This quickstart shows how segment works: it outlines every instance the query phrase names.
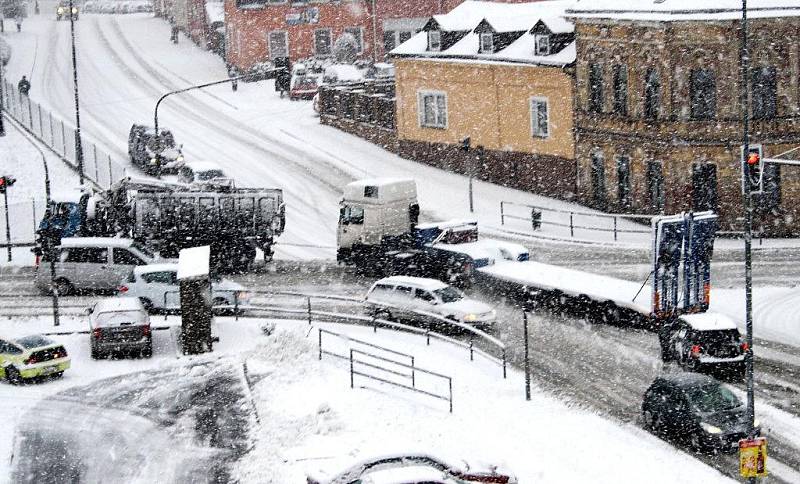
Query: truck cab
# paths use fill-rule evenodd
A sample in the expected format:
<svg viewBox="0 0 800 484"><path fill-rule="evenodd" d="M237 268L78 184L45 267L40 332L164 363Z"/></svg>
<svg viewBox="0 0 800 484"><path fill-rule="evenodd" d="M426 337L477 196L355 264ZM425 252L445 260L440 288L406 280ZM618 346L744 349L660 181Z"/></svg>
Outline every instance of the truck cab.
<svg viewBox="0 0 800 484"><path fill-rule="evenodd" d="M341 262L362 264L379 259L391 245L401 246L409 237L418 222L419 214L415 181L411 179L401 179L382 178L355 181L345 186L343 199L340 204L340 213L337 232L337 260Z"/></svg>

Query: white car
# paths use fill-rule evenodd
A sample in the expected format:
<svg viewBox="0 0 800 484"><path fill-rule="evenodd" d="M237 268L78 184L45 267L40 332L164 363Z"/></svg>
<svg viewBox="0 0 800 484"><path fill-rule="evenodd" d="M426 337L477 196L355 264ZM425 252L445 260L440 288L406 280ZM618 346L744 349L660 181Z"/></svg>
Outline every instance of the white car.
<svg viewBox="0 0 800 484"><path fill-rule="evenodd" d="M136 267L118 288L119 296L137 297L148 311L174 311L180 308L179 282L177 276L179 264L169 263ZM248 295L243 285L224 279L212 280L212 291L211 300L212 306L228 306L245 305L248 301ZM232 309L222 310L218 309L217 312L231 312Z"/></svg>
<svg viewBox="0 0 800 484"><path fill-rule="evenodd" d="M468 298L458 289L435 279L405 276L394 276L378 280L369 290L365 298L365 313L371 316L382 316L389 319L395 318L415 320L424 319L420 312L432 313L445 318L485 329L492 328L496 319L496 311L485 303Z"/></svg>
<svg viewBox="0 0 800 484"><path fill-rule="evenodd" d="M222 168L213 163L205 161L186 162L178 171L178 181L189 184L205 184L219 186L233 187L233 180L225 174Z"/></svg>

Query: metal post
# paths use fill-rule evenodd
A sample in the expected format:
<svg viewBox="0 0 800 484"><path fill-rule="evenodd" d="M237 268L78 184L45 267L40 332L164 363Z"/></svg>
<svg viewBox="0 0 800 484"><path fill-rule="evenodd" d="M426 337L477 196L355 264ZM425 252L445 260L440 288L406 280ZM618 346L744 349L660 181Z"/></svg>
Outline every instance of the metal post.
<svg viewBox="0 0 800 484"><path fill-rule="evenodd" d="M26 96L26 100L28 109L29 121L29 127L32 132L33 128L32 109L30 98Z"/></svg>
<svg viewBox="0 0 800 484"><path fill-rule="evenodd" d="M5 212L6 232L7 248L7 252L8 262L12 261L11 235L10 230L9 216L8 197L8 188L10 187L5 187L3 194L4 198Z"/></svg>
<svg viewBox="0 0 800 484"><path fill-rule="evenodd" d="M97 161L97 148L95 144L94 143L92 144L93 148L93 155L95 170L95 174L94 181L99 183L99 169Z"/></svg>
<svg viewBox="0 0 800 484"><path fill-rule="evenodd" d="M414 356L411 356L411 374L412 388L415 388L415 360Z"/></svg>
<svg viewBox="0 0 800 484"><path fill-rule="evenodd" d="M530 401L531 397L531 377L530 372L529 349L529 342L528 321L527 312L523 311L524 335L524 361L525 383L525 389L526 401Z"/></svg>
<svg viewBox="0 0 800 484"><path fill-rule="evenodd" d="M377 315L375 314L373 314L372 322L373 328L373 332L376 333L377 333Z"/></svg>
<svg viewBox="0 0 800 484"><path fill-rule="evenodd" d="M430 330L428 329L426 329L426 341L428 346L430 346Z"/></svg>
<svg viewBox="0 0 800 484"><path fill-rule="evenodd" d="M75 38L74 19L73 11L74 5L73 0L69 0L69 9L71 44L72 65L73 71L74 97L75 108L76 130L75 149L77 167L79 172L79 180L82 185L84 181L83 151L81 141L80 112L77 67Z"/></svg>
<svg viewBox="0 0 800 484"><path fill-rule="evenodd" d="M320 362L322 359L322 329L318 327L318 341L319 357Z"/></svg>
<svg viewBox="0 0 800 484"><path fill-rule="evenodd" d="M5 87L5 83L3 75L3 69L2 62L0 62L0 137L5 136L5 128L3 116L2 114L4 110L4 97L5 93L4 91Z"/></svg>
<svg viewBox="0 0 800 484"><path fill-rule="evenodd" d="M449 388L449 402L450 400L449 412L452 413L453 411L453 401L452 382L452 378L448 378Z"/></svg>
<svg viewBox="0 0 800 484"><path fill-rule="evenodd" d="M31 197L32 207L32 216L33 222L34 238L37 226L36 206L36 202L35 198Z"/></svg>
<svg viewBox="0 0 800 484"><path fill-rule="evenodd" d="M750 184L745 182L744 187L743 199L745 212L745 287L746 337L747 349L745 354L747 407L746 414L747 435L749 439L755 438L754 418L753 347L752 294L752 201L750 190ZM747 23L747 0L742 0L742 13L740 63L740 94L741 114L743 126L743 152L745 156L749 151L749 61ZM751 484L756 482L755 477L748 480ZM741 163L743 170L745 163Z"/></svg>
<svg viewBox="0 0 800 484"><path fill-rule="evenodd" d="M470 170L469 179L469 204L470 212L472 213L474 212L473 191L473 175L472 170Z"/></svg>
<svg viewBox="0 0 800 484"><path fill-rule="evenodd" d="M350 379L351 389L355 388L354 387L354 370L353 353L353 349L350 349Z"/></svg>
<svg viewBox="0 0 800 484"><path fill-rule="evenodd" d="M310 297L307 297L307 306L308 324L310 325L312 324L311 307L311 302Z"/></svg>
<svg viewBox="0 0 800 484"><path fill-rule="evenodd" d="M570 231L571 237L574 237L574 229L573 216L573 212L570 212Z"/></svg>
<svg viewBox="0 0 800 484"><path fill-rule="evenodd" d="M507 359L506 348L503 348L502 351L503 374L503 378L506 379L507 377Z"/></svg>
<svg viewBox="0 0 800 484"><path fill-rule="evenodd" d="M617 241L617 218L615 215L613 218L613 225L614 241Z"/></svg>
<svg viewBox="0 0 800 484"><path fill-rule="evenodd" d="M500 204L501 225L504 225L504 203L502 200L500 203Z"/></svg>
<svg viewBox="0 0 800 484"><path fill-rule="evenodd" d="M469 344L470 357L470 361L474 361L474 353L473 346L474 344L473 337L471 336Z"/></svg>
<svg viewBox="0 0 800 484"><path fill-rule="evenodd" d="M112 156L108 155L109 175L109 186L113 184L113 167L111 157Z"/></svg>
<svg viewBox="0 0 800 484"><path fill-rule="evenodd" d="M238 291L234 292L234 311L235 321L238 321L239 317L239 302Z"/></svg>

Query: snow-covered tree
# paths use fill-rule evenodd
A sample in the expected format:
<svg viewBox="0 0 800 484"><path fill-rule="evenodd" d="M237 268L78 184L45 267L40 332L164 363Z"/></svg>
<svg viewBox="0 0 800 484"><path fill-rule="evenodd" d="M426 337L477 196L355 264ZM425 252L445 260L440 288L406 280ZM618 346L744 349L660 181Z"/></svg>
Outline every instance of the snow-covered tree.
<svg viewBox="0 0 800 484"><path fill-rule="evenodd" d="M358 44L354 35L350 33L345 32L336 39L333 49L334 58L336 63L349 64L353 64L356 60L358 53Z"/></svg>

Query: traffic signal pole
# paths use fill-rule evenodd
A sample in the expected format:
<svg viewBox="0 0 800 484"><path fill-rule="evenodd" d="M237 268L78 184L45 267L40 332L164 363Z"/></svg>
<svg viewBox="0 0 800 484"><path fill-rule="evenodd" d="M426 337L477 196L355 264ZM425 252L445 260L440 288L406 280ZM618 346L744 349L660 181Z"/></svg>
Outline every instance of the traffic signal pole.
<svg viewBox="0 0 800 484"><path fill-rule="evenodd" d="M3 194L4 199L5 215L5 227L7 246L7 258L8 262L12 262L12 254L11 239L9 217L8 194L8 187L4 187Z"/></svg>

